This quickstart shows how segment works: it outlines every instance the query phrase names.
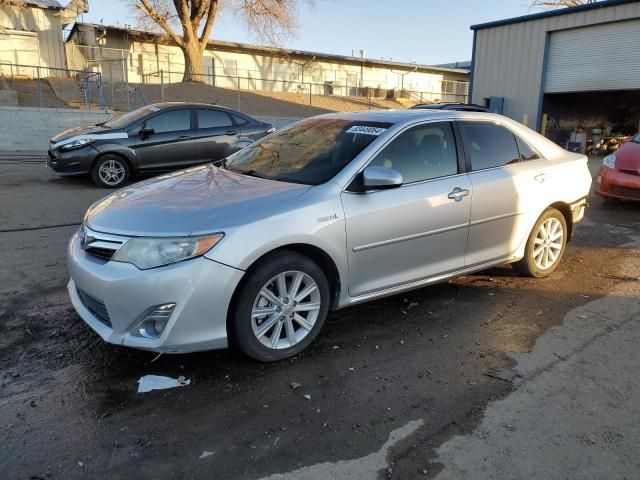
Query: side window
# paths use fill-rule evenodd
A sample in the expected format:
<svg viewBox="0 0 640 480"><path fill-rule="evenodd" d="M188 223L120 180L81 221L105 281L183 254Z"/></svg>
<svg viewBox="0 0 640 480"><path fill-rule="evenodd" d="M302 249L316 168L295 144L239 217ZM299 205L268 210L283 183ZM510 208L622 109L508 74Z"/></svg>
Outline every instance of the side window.
<svg viewBox="0 0 640 480"><path fill-rule="evenodd" d="M191 111L188 109L180 109L176 110L173 110L159 114L146 121L146 127L154 129L155 133L163 133L190 130L191 128Z"/></svg>
<svg viewBox="0 0 640 480"><path fill-rule="evenodd" d="M240 116L235 114L231 114L234 120L237 125L243 125L249 123L249 121L244 118Z"/></svg>
<svg viewBox="0 0 640 480"><path fill-rule="evenodd" d="M526 161L539 159L542 157L538 153L531 148L526 142L516 135L516 139L521 161Z"/></svg>
<svg viewBox="0 0 640 480"><path fill-rule="evenodd" d="M198 128L201 129L216 128L229 127L233 125L231 119L227 113L217 110L197 110Z"/></svg>
<svg viewBox="0 0 640 480"><path fill-rule="evenodd" d="M457 155L455 141L451 125L448 121L417 126L402 133L388 144L369 164L393 169L402 174L405 183L411 183L451 175L458 174Z"/></svg>
<svg viewBox="0 0 640 480"><path fill-rule="evenodd" d="M511 163L519 162L520 155L516 143L515 136L508 130L495 124L485 123L459 122L459 124L465 147L471 159L471 166L474 171L507 165Z"/></svg>

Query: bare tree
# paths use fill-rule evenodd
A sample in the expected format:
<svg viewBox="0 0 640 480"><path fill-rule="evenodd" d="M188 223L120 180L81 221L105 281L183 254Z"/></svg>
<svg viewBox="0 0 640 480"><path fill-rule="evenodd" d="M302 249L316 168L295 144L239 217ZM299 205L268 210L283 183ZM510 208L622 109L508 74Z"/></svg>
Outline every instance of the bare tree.
<svg viewBox="0 0 640 480"><path fill-rule="evenodd" d="M597 0L535 0L531 4L532 7L554 8L565 7L573 7L581 5L588 4L596 3Z"/></svg>
<svg viewBox="0 0 640 480"><path fill-rule="evenodd" d="M284 37L293 35L297 29L297 7L300 0L134 0L134 7L138 13L139 24L144 27L160 27L170 41L176 44L184 53L185 67L183 81L202 81L203 67L202 63L203 53L209 40L214 22L222 5L231 10L260 41L275 44Z"/></svg>

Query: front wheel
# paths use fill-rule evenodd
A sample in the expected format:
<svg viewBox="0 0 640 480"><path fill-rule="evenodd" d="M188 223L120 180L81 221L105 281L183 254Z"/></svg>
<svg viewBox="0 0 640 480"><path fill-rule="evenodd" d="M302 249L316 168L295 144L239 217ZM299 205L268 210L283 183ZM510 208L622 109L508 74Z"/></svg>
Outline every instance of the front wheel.
<svg viewBox="0 0 640 480"><path fill-rule="evenodd" d="M119 156L107 154L99 158L94 164L92 172L92 178L96 185L106 188L118 188L124 185L130 177L130 170L127 162Z"/></svg>
<svg viewBox="0 0 640 480"><path fill-rule="evenodd" d="M547 208L540 217L536 223L527 241L524 258L512 265L522 275L539 278L547 277L557 268L565 250L567 239L567 225L563 214L555 208Z"/></svg>
<svg viewBox="0 0 640 480"><path fill-rule="evenodd" d="M328 311L330 292L328 281L322 269L310 259L296 252L282 251L264 261L247 276L235 301L231 317L231 332L233 342L246 354L260 361L276 361L295 355L307 347L317 336L325 321Z"/></svg>

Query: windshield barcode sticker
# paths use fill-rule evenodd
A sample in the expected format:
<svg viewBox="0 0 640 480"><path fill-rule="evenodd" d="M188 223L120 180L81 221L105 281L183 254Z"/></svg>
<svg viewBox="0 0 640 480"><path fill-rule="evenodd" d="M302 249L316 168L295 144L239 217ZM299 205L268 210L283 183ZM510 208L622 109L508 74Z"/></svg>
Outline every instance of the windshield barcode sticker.
<svg viewBox="0 0 640 480"><path fill-rule="evenodd" d="M346 133L361 134L379 136L387 130L384 128L375 127L369 126L353 126L347 130Z"/></svg>

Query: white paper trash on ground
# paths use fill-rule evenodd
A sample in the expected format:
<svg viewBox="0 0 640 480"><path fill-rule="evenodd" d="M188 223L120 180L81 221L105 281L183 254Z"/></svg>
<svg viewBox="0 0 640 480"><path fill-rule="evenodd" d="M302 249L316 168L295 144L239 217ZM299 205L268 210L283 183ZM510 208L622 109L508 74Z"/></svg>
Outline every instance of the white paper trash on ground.
<svg viewBox="0 0 640 480"><path fill-rule="evenodd" d="M164 376L150 375L145 375L138 380L138 394L160 389L166 389L185 386L190 384L190 380L182 376L181 376L176 379Z"/></svg>

